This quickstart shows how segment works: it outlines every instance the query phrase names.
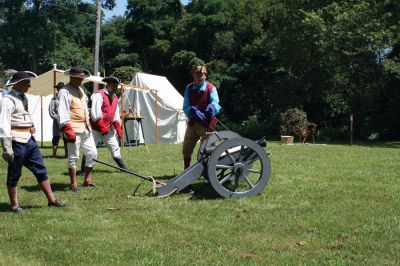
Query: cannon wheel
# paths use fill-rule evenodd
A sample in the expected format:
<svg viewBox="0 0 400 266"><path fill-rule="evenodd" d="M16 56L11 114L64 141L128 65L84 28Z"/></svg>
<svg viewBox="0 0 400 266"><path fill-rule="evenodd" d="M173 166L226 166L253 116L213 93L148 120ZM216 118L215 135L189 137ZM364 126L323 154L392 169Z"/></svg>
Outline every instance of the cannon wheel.
<svg viewBox="0 0 400 266"><path fill-rule="evenodd" d="M233 138L225 141L216 147L210 156L207 170L210 183L216 192L223 197L228 198L241 198L255 195L260 193L267 184L270 174L271 167L269 158L265 150L255 142L245 138Z"/></svg>
<svg viewBox="0 0 400 266"><path fill-rule="evenodd" d="M202 142L197 154L197 161L199 161L210 155L205 151L216 146L223 141L234 138L238 138L242 137L239 134L232 131L219 131L212 134L210 134L208 138Z"/></svg>

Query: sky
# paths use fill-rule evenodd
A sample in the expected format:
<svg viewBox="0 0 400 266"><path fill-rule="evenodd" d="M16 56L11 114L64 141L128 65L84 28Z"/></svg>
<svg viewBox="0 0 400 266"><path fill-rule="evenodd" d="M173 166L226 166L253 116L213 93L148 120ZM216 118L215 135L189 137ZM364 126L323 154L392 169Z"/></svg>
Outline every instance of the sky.
<svg viewBox="0 0 400 266"><path fill-rule="evenodd" d="M127 0L116 0L116 4L117 6L112 10L111 11L105 10L106 19L108 19L115 15L117 16L120 15L124 15L124 13L126 10ZM182 4L186 5L188 2L188 0L181 0Z"/></svg>

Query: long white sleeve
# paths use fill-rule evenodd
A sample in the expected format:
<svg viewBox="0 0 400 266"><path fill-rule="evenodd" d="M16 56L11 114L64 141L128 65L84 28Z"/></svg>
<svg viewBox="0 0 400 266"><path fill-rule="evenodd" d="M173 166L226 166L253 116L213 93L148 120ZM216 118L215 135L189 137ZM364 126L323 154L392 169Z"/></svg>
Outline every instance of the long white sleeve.
<svg viewBox="0 0 400 266"><path fill-rule="evenodd" d="M0 125L1 123L0 132L0 138L11 138L11 115L14 111L15 110L15 106L13 102L9 99L5 97L3 97L0 102Z"/></svg>
<svg viewBox="0 0 400 266"><path fill-rule="evenodd" d="M70 120L70 107L72 99L69 93L66 89L61 89L59 93L59 104L58 121L61 129L66 123L68 123Z"/></svg>
<svg viewBox="0 0 400 266"><path fill-rule="evenodd" d="M116 121L120 121L120 118L119 105L117 105L113 120L113 122Z"/></svg>
<svg viewBox="0 0 400 266"><path fill-rule="evenodd" d="M90 112L90 115L93 121L95 122L102 118L102 112L103 98L101 94L99 93L94 93L91 98L92 100L92 104Z"/></svg>

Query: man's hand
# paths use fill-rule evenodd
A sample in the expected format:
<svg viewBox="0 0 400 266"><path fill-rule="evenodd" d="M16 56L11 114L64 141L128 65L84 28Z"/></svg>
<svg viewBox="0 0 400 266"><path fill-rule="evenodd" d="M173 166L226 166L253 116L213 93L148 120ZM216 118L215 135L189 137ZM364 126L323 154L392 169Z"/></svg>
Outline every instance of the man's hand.
<svg viewBox="0 0 400 266"><path fill-rule="evenodd" d="M67 142L74 143L75 143L76 139L76 135L71 126L70 123L66 123L64 127L63 126L61 130L64 132L65 137L67 141Z"/></svg>
<svg viewBox="0 0 400 266"><path fill-rule="evenodd" d="M2 155L3 159L7 162L12 162L14 158L14 155L12 147L12 142L11 138L3 138L1 142L2 142L3 149L3 153Z"/></svg>
<svg viewBox="0 0 400 266"><path fill-rule="evenodd" d="M195 107L193 106L192 105L190 112L193 117L194 118L199 122L202 124L205 124L206 122L206 118L204 114L205 113L203 113Z"/></svg>
<svg viewBox="0 0 400 266"><path fill-rule="evenodd" d="M122 133L121 126L119 122L120 121L115 121L114 120L113 125L117 133L118 137L118 139L121 139L122 137Z"/></svg>
<svg viewBox="0 0 400 266"><path fill-rule="evenodd" d="M216 115L216 109L214 105L212 104L208 104L208 105L205 110L206 117L207 116L215 117Z"/></svg>
<svg viewBox="0 0 400 266"><path fill-rule="evenodd" d="M107 135L109 132L109 128L107 127L106 126L104 123L103 119L101 117L96 123L97 126L99 131L102 135Z"/></svg>

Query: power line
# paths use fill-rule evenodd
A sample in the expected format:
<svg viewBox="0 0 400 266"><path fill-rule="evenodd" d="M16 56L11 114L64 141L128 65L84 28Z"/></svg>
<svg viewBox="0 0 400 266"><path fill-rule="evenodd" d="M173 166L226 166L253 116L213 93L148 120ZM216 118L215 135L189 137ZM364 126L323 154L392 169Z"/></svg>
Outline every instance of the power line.
<svg viewBox="0 0 400 266"><path fill-rule="evenodd" d="M92 14L76 10L66 7L67 6L51 3L46 3L49 5L56 6L63 9L72 11L78 13L85 14L91 16L96 17L96 14ZM90 5L92 4L89 3L85 3Z"/></svg>

